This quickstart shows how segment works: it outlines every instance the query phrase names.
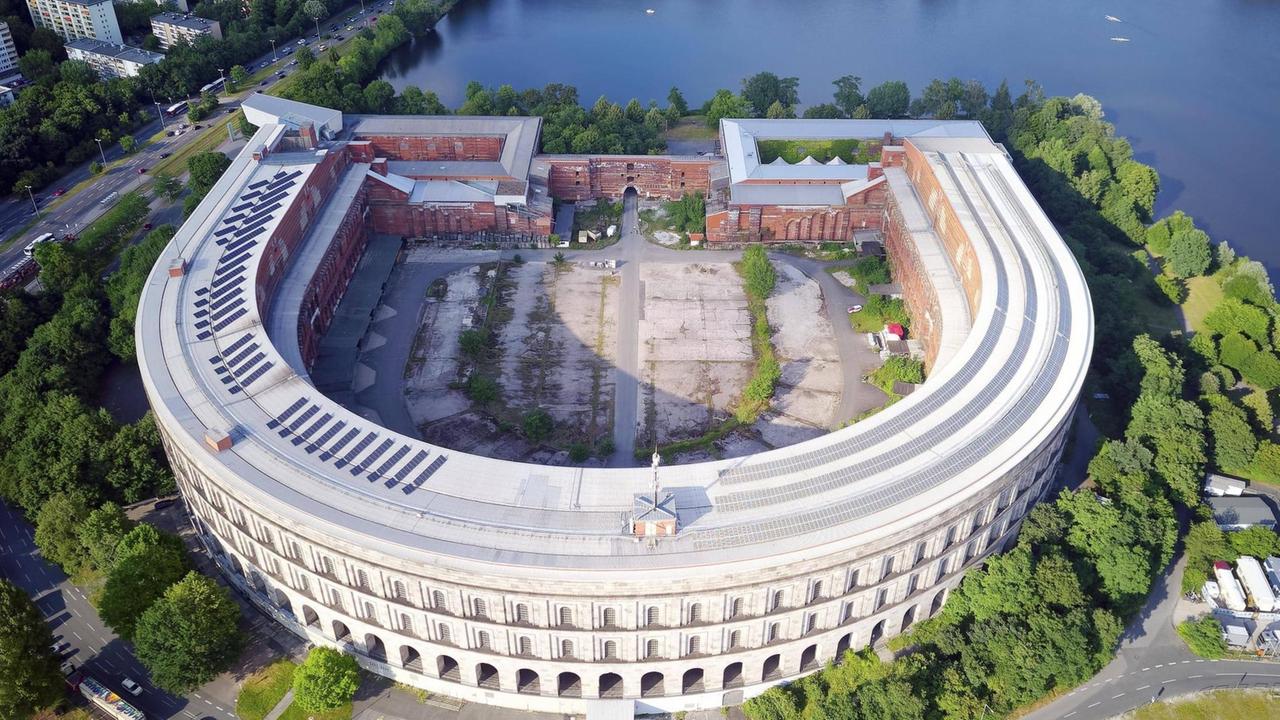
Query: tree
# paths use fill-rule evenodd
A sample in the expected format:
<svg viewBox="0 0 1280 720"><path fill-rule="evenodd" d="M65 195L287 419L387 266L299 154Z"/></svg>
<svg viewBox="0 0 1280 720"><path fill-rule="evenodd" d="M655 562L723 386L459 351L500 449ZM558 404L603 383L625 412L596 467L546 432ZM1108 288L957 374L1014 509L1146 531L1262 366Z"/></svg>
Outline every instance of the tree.
<svg viewBox="0 0 1280 720"><path fill-rule="evenodd" d="M249 73L243 65L237 64L231 67L229 75L232 87L239 89L247 86L249 82Z"/></svg>
<svg viewBox="0 0 1280 720"><path fill-rule="evenodd" d="M225 669L236 656L242 642L237 626L240 616L239 608L227 591L212 580L195 572L191 572L167 589L162 597L143 613L137 624L134 641L137 656L149 672L153 683L170 693L182 695L210 680Z"/></svg>
<svg viewBox="0 0 1280 720"><path fill-rule="evenodd" d="M782 78L768 71L755 74L742 81L742 97L749 103L753 115L758 117L766 112L768 108L776 102L785 107L793 106L799 102L798 89L799 80L795 77Z"/></svg>
<svg viewBox="0 0 1280 720"><path fill-rule="evenodd" d="M782 119L795 118L795 114L794 109L790 106L786 106L777 100L768 107L764 117L771 119Z"/></svg>
<svg viewBox="0 0 1280 720"><path fill-rule="evenodd" d="M299 65L300 70L305 71L309 69L315 61L315 56L309 47L302 47L295 52L294 56Z"/></svg>
<svg viewBox="0 0 1280 720"><path fill-rule="evenodd" d="M137 140L131 135L121 135L119 142L122 152L126 154L131 154L137 148Z"/></svg>
<svg viewBox="0 0 1280 720"><path fill-rule="evenodd" d="M328 16L328 10L324 3L319 0L306 0L301 7L301 11L315 22L316 35L319 36L320 32L318 20Z"/></svg>
<svg viewBox="0 0 1280 720"><path fill-rule="evenodd" d="M871 89L866 96L866 104L872 118L899 118L907 116L911 100L910 92L904 81L888 81Z"/></svg>
<svg viewBox="0 0 1280 720"><path fill-rule="evenodd" d="M1227 648L1223 635L1223 629L1219 620L1212 615L1207 615L1197 620L1191 620L1185 621L1177 626L1177 632L1187 644L1189 649L1195 654L1208 659L1219 659L1226 656Z"/></svg>
<svg viewBox="0 0 1280 720"><path fill-rule="evenodd" d="M230 161L225 154L214 151L197 153L188 160L189 184L192 194L201 198L208 192L230 165Z"/></svg>
<svg viewBox="0 0 1280 720"><path fill-rule="evenodd" d="M1264 558L1280 553L1280 535L1275 530L1260 526L1253 526L1243 530L1227 533L1226 538L1236 557L1227 559L1233 560L1241 556L1247 556L1255 558Z"/></svg>
<svg viewBox="0 0 1280 720"><path fill-rule="evenodd" d="M138 621L146 610L163 595L168 587L182 578L188 570L180 539L164 536L151 526L143 524L134 528L118 543L116 564L110 570L98 602L98 609L103 620L126 639L132 639Z"/></svg>
<svg viewBox="0 0 1280 720"><path fill-rule="evenodd" d="M90 512L78 529L79 542L83 547L89 562L94 568L105 571L114 566L116 559L116 551L121 539L136 525L125 516L122 509L114 502L108 502Z"/></svg>
<svg viewBox="0 0 1280 720"><path fill-rule="evenodd" d="M74 574L81 566L85 558L84 548L79 535L80 527L90 515L89 505L83 494L75 492L65 492L52 495L40 510L36 520L35 543L45 558L61 567L68 574Z"/></svg>
<svg viewBox="0 0 1280 720"><path fill-rule="evenodd" d="M525 413L522 420L522 427L527 438L534 442L539 442L548 438L554 430L554 421L550 414L541 408L536 408Z"/></svg>
<svg viewBox="0 0 1280 720"><path fill-rule="evenodd" d="M311 712L319 712L339 707L352 700L359 685L358 665L353 658L329 647L314 647L294 674L293 682L294 700L300 707Z"/></svg>
<svg viewBox="0 0 1280 720"><path fill-rule="evenodd" d="M1207 422L1213 441L1214 462L1220 469L1243 469L1250 465L1257 450L1258 443L1244 411L1234 405L1224 396L1211 396L1218 401L1208 415Z"/></svg>
<svg viewBox="0 0 1280 720"><path fill-rule="evenodd" d="M0 718L24 718L59 701L62 696L62 684L57 659L51 651L53 638L38 609L23 590L7 580L0 580Z"/></svg>
<svg viewBox="0 0 1280 720"><path fill-rule="evenodd" d="M688 103L679 89L673 86L670 90L667 98L669 107L675 117L681 117L688 114L689 108Z"/></svg>
<svg viewBox="0 0 1280 720"><path fill-rule="evenodd" d="M152 175L152 187L155 197L159 198L163 198L171 202L175 200L180 196L183 189L182 183L176 178L169 174L161 172Z"/></svg>
<svg viewBox="0 0 1280 720"><path fill-rule="evenodd" d="M803 117L807 119L836 119L846 117L839 107L830 103L821 103L806 108L803 113Z"/></svg>
<svg viewBox="0 0 1280 720"><path fill-rule="evenodd" d="M751 116L751 107L749 102L740 96L726 89L722 89L717 91L708 104L706 114L706 124L711 127L718 127L720 120L725 118L734 119L747 118Z"/></svg>
<svg viewBox="0 0 1280 720"><path fill-rule="evenodd" d="M833 94L835 104L845 116L852 116L859 106L863 105L865 101L860 88L862 80L859 76L846 75L834 80L833 84L836 88Z"/></svg>
<svg viewBox="0 0 1280 720"><path fill-rule="evenodd" d="M1208 270L1212 260L1212 254L1208 235L1199 229L1174 233L1170 239L1166 257L1169 269L1177 276L1184 278L1202 275Z"/></svg>

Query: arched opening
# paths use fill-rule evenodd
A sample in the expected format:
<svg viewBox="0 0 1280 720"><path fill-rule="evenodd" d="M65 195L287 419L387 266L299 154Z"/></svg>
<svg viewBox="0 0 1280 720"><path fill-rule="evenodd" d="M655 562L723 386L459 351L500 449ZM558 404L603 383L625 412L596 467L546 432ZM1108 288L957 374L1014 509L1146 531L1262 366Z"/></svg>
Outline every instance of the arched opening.
<svg viewBox="0 0 1280 720"><path fill-rule="evenodd" d="M664 676L658 672L649 672L642 676L641 683L641 697L660 697L664 695Z"/></svg>
<svg viewBox="0 0 1280 720"><path fill-rule="evenodd" d="M775 654L769 657L764 661L762 669L762 680L768 681L777 679L781 677L780 662L780 655Z"/></svg>
<svg viewBox="0 0 1280 720"><path fill-rule="evenodd" d="M807 672L818 668L817 657L817 644L807 647L802 653L800 663L800 668L801 672Z"/></svg>
<svg viewBox="0 0 1280 720"><path fill-rule="evenodd" d="M622 677L615 673L605 673L599 677L599 696L602 698L623 698L624 686Z"/></svg>
<svg viewBox="0 0 1280 720"><path fill-rule="evenodd" d="M914 605L904 613L900 631L905 631L914 623L917 609Z"/></svg>
<svg viewBox="0 0 1280 720"><path fill-rule="evenodd" d="M290 601L287 595L281 589L275 588L270 591L273 601L277 608L287 615L292 617L293 613Z"/></svg>
<svg viewBox="0 0 1280 720"><path fill-rule="evenodd" d="M402 646L400 649L400 661L402 666L406 669L419 673L423 672L421 657L419 652L414 648L410 646Z"/></svg>
<svg viewBox="0 0 1280 720"><path fill-rule="evenodd" d="M851 649L852 637L852 633L849 633L840 638L836 647L836 660L838 661L842 660L845 654Z"/></svg>
<svg viewBox="0 0 1280 720"><path fill-rule="evenodd" d="M685 672L682 678L681 688L682 694L700 693L704 691L704 671L700 668L694 668Z"/></svg>
<svg viewBox="0 0 1280 720"><path fill-rule="evenodd" d="M386 649L384 643L378 636L371 634L366 634L364 638L365 654L371 658L385 663L387 659Z"/></svg>
<svg viewBox="0 0 1280 720"><path fill-rule="evenodd" d="M734 662L725 667L723 671L722 681L723 687L727 689L740 687L744 684L743 673L743 664L740 662Z"/></svg>
<svg viewBox="0 0 1280 720"><path fill-rule="evenodd" d="M317 613L310 606L304 605L303 608L303 620L305 625L309 627L320 628L320 621Z"/></svg>
<svg viewBox="0 0 1280 720"><path fill-rule="evenodd" d="M476 682L479 687L490 689L499 689L499 679L498 672L495 667L487 663L479 663L476 668Z"/></svg>
<svg viewBox="0 0 1280 720"><path fill-rule="evenodd" d="M540 694L540 680L539 676L535 671L528 669L519 669L517 676L517 692L525 694Z"/></svg>
<svg viewBox="0 0 1280 720"><path fill-rule="evenodd" d="M244 577L244 570L238 558L231 554L229 557L232 569L237 576Z"/></svg>
<svg viewBox="0 0 1280 720"><path fill-rule="evenodd" d="M557 681L557 692L559 697L582 697L582 692L581 679L577 674L570 672L564 672L559 674Z"/></svg>
<svg viewBox="0 0 1280 720"><path fill-rule="evenodd" d="M946 598L947 590L944 589L935 594L931 604L930 617L934 616L941 610Z"/></svg>
<svg viewBox="0 0 1280 720"><path fill-rule="evenodd" d="M869 642L870 647L874 648L879 641L883 638L885 620L881 620L876 623L871 632Z"/></svg>
<svg viewBox="0 0 1280 720"><path fill-rule="evenodd" d="M437 658L437 674L440 679L456 682L461 682L459 666L456 660L446 655L442 655Z"/></svg>
<svg viewBox="0 0 1280 720"><path fill-rule="evenodd" d="M340 642L350 642L352 638L348 627L342 622L338 620L334 620L332 625L334 640Z"/></svg>

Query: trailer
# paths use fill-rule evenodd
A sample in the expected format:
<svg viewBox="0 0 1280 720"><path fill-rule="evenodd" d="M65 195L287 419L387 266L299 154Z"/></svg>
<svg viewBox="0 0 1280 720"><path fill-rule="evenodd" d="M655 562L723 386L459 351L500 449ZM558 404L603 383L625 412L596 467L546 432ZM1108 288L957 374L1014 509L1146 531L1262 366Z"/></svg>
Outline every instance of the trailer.
<svg viewBox="0 0 1280 720"><path fill-rule="evenodd" d="M81 675L76 683L81 694L99 709L115 720L146 720L145 714L127 702L121 697L91 676Z"/></svg>
<svg viewBox="0 0 1280 720"><path fill-rule="evenodd" d="M1248 556L1242 556L1237 559L1236 570L1249 596L1253 601L1253 607L1262 612L1271 612L1276 608L1277 600L1260 563L1255 558Z"/></svg>
<svg viewBox="0 0 1280 720"><path fill-rule="evenodd" d="M1214 574L1219 586L1222 603L1227 609L1238 611L1244 611L1247 607L1243 588L1232 572L1230 564L1224 561L1216 561L1214 565Z"/></svg>

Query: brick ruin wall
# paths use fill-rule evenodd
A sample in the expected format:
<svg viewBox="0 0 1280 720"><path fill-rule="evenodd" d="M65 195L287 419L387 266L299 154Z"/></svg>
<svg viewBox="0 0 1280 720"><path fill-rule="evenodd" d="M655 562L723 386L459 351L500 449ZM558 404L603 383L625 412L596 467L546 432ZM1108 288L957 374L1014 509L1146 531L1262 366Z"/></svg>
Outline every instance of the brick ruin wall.
<svg viewBox="0 0 1280 720"><path fill-rule="evenodd" d="M370 178L365 183L371 225L374 232L409 237L427 237L440 234L489 233L512 236L516 235L545 237L551 233L551 217L512 209L489 202L442 203L427 205L411 205L407 194L378 180Z"/></svg>
<svg viewBox="0 0 1280 720"><path fill-rule="evenodd" d="M318 354L319 345L330 327L339 303L344 295L368 241L365 195L367 186L363 185L341 220L338 228L306 291L299 309L299 345L305 367L311 368Z"/></svg>
<svg viewBox="0 0 1280 720"><path fill-rule="evenodd" d="M732 205L723 210L709 213L707 220L708 239L710 243L727 243L740 244L754 242L851 241L855 230L880 228L888 186L881 184L849 198L843 206L805 208L771 205Z"/></svg>
<svg viewBox="0 0 1280 720"><path fill-rule="evenodd" d="M922 201L936 233L940 237L960 280L969 304L970 317L976 317L981 291L981 273L978 259L972 243L926 159L919 149L908 141L905 144L905 170Z"/></svg>
<svg viewBox="0 0 1280 720"><path fill-rule="evenodd" d="M359 139L369 143L375 156L397 161L496 161L500 159L504 139L497 136L402 136L360 135Z"/></svg>
<svg viewBox="0 0 1280 720"><path fill-rule="evenodd" d="M642 198L674 200L689 192L710 193L710 170L713 160L698 158L675 158L667 156L539 156L538 160L548 164L548 190L550 195L559 200L573 202L597 198L621 199L628 188L633 187Z"/></svg>
<svg viewBox="0 0 1280 720"><path fill-rule="evenodd" d="M921 264L915 243L905 229L905 222L895 199L891 193L884 213L883 238L894 281L900 285L907 310L912 320L910 331L912 337L920 340L924 348L926 371L931 371L936 358L941 334L940 326L942 315L937 294Z"/></svg>

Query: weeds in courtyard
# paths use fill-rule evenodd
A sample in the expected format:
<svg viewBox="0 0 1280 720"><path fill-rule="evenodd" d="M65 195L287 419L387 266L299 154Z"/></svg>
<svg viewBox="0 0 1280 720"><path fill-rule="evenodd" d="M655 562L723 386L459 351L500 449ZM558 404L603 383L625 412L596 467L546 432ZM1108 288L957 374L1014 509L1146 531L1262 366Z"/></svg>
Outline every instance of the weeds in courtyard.
<svg viewBox="0 0 1280 720"><path fill-rule="evenodd" d="M756 421L763 412L768 409L777 382L781 376L781 368L771 343L771 330L768 322L766 302L777 281L777 275L762 246L756 245L744 251L742 260L735 267L743 278L748 307L752 320L751 340L756 362L755 368L734 411L735 418L739 424L748 425Z"/></svg>

